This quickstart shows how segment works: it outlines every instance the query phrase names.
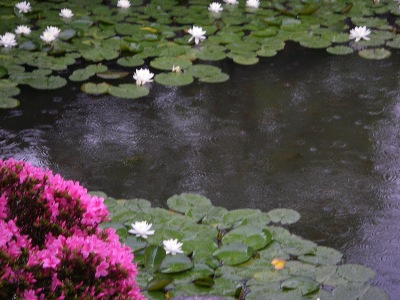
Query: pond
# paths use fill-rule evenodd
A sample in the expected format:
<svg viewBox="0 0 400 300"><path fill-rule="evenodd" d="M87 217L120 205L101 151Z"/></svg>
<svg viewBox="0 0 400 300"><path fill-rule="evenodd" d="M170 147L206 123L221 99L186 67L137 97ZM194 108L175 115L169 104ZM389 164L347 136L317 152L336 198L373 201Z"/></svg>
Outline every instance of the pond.
<svg viewBox="0 0 400 300"><path fill-rule="evenodd" d="M225 60L216 64L231 77L229 81L217 84L197 83L183 87L168 87L152 84L148 96L134 100L119 99L111 96L92 96L79 92L80 84L72 84L60 90L39 92L25 87L19 97L22 105L15 109L0 111L0 157L21 159L40 166L48 167L66 178L77 180L90 190L101 190L116 198L142 198L150 200L154 206L165 206L168 197L184 192L195 192L209 197L214 205L223 206L229 209L247 207L268 210L279 207L296 209L303 218L290 230L322 245L333 247L344 253L345 262L359 263L372 267L378 273L374 283L384 289L393 297L400 295L400 276L399 207L400 119L399 74L400 60L397 52L390 59L379 61L368 61L353 55L342 57L332 56L321 50L309 50L290 44L275 57L261 59L259 64L251 66L239 66Z"/></svg>

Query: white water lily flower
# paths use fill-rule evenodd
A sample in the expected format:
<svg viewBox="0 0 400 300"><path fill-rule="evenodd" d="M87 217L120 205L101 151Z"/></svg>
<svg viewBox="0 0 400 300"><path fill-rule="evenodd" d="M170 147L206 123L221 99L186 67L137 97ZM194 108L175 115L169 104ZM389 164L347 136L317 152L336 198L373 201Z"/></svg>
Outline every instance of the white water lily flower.
<svg viewBox="0 0 400 300"><path fill-rule="evenodd" d="M225 0L223 1L227 4L234 5L238 4L238 1L236 0Z"/></svg>
<svg viewBox="0 0 400 300"><path fill-rule="evenodd" d="M132 5L131 4L129 0L118 0L117 7L124 8L128 8Z"/></svg>
<svg viewBox="0 0 400 300"><path fill-rule="evenodd" d="M15 39L15 35L12 33L7 32L3 35L0 35L0 46L2 46L6 48L11 48L17 45L17 43Z"/></svg>
<svg viewBox="0 0 400 300"><path fill-rule="evenodd" d="M180 66L174 66L173 64L172 71L174 73L181 73L182 71Z"/></svg>
<svg viewBox="0 0 400 300"><path fill-rule="evenodd" d="M15 31L16 34L23 35L29 35L31 33L31 29L27 26L23 25L19 25Z"/></svg>
<svg viewBox="0 0 400 300"><path fill-rule="evenodd" d="M132 78L136 80L136 85L143 85L147 83L148 82L153 82L152 77L153 79L154 74L152 73L147 69L138 69L140 70L136 70Z"/></svg>
<svg viewBox="0 0 400 300"><path fill-rule="evenodd" d="M58 27L54 26L47 26L46 29L46 31L54 35L55 39L56 38L59 36L60 30Z"/></svg>
<svg viewBox="0 0 400 300"><path fill-rule="evenodd" d="M183 253L183 250L182 252L181 248L183 244L181 243L179 243L177 239L170 239L168 240L164 240L163 243L164 248L166 252L166 254L169 254L174 255L178 253Z"/></svg>
<svg viewBox="0 0 400 300"><path fill-rule="evenodd" d="M40 37L44 42L49 44L50 43L56 39L56 37L53 32L46 29L42 34Z"/></svg>
<svg viewBox="0 0 400 300"><path fill-rule="evenodd" d="M73 15L72 10L71 10L67 8L64 8L63 10L62 8L60 12L59 15L60 16L64 18L71 18Z"/></svg>
<svg viewBox="0 0 400 300"><path fill-rule="evenodd" d="M192 35L192 37L187 41L190 42L194 39L196 45L197 44L199 43L199 41L206 39L205 35L206 31L203 31L202 27L194 26L192 28L188 30L188 33Z"/></svg>
<svg viewBox="0 0 400 300"><path fill-rule="evenodd" d="M372 31L365 26L358 26L360 27L355 27L355 28L350 30L350 34L349 39L355 39L355 42L357 42L361 40L362 39L367 40L367 41L371 39L368 36L371 32Z"/></svg>
<svg viewBox="0 0 400 300"><path fill-rule="evenodd" d="M15 6L19 11L19 13L29 13L27 12L31 11L31 7L29 2L25 1L24 2L20 2L15 5Z"/></svg>
<svg viewBox="0 0 400 300"><path fill-rule="evenodd" d="M150 230L150 229L152 226L152 224L148 224L147 221L144 221L140 222L136 222L132 224L131 223L132 229L128 231L129 233L134 234L138 237L147 238L147 236L152 235L154 234L154 230Z"/></svg>
<svg viewBox="0 0 400 300"><path fill-rule="evenodd" d="M258 8L260 4L259 0L247 0L246 2L246 6L249 7L254 8Z"/></svg>
<svg viewBox="0 0 400 300"><path fill-rule="evenodd" d="M224 10L222 9L224 8L222 8L220 3L214 2L210 4L208 8L209 11L214 13L218 13Z"/></svg>

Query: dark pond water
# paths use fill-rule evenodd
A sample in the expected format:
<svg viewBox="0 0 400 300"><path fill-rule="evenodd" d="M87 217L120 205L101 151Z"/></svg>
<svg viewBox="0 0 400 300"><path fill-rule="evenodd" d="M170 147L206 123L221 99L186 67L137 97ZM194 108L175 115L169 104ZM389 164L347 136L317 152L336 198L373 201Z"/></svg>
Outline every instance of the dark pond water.
<svg viewBox="0 0 400 300"><path fill-rule="evenodd" d="M0 112L0 158L13 157L51 168L65 177L77 180L91 190L101 190L117 198L146 198L156 206L164 206L168 197L181 192L196 192L209 197L215 205L233 208L249 207L264 210L281 207L296 209L303 217L291 230L322 245L332 246L345 254L345 261L368 265L377 271L376 284L383 288L395 299L400 296L400 91L400 57L398 52L385 61L367 61L355 56L337 57L326 54L322 51L304 50L291 46L274 58L264 59L255 66L238 66L225 61L218 65L232 77L227 83L213 85L198 83L183 88L168 88L152 84L149 97L136 100L117 99L109 96L92 97L81 93L78 85L54 92L24 90L20 98L22 104L18 109Z"/></svg>

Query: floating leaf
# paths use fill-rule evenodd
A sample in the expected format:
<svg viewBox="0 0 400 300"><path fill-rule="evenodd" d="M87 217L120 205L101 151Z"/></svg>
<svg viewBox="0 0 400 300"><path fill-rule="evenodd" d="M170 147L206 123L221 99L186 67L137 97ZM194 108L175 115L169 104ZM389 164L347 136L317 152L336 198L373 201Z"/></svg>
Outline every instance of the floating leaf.
<svg viewBox="0 0 400 300"><path fill-rule="evenodd" d="M174 255L169 255L165 258L160 267L160 272L163 273L175 273L185 271L190 269L194 266L193 265L192 261L186 256L182 254L178 254Z"/></svg>
<svg viewBox="0 0 400 300"><path fill-rule="evenodd" d="M240 242L256 250L263 248L272 241L272 236L268 230L263 230L260 228L253 225L249 225L245 226L240 226L228 232L222 239L222 244L229 244L235 242Z"/></svg>
<svg viewBox="0 0 400 300"><path fill-rule="evenodd" d="M224 82L229 80L229 75L221 72L222 73L216 74L209 76L200 77L199 80L200 82L211 83L217 83Z"/></svg>
<svg viewBox="0 0 400 300"><path fill-rule="evenodd" d="M8 71L5 67L1 66L0 67L0 78L4 77L4 76L8 75Z"/></svg>
<svg viewBox="0 0 400 300"><path fill-rule="evenodd" d="M342 258L343 254L336 250L335 249L321 246L317 246L315 253L311 254L303 255L299 256L299 260L317 265L334 265L340 262Z"/></svg>
<svg viewBox="0 0 400 300"><path fill-rule="evenodd" d="M81 90L86 93L96 95L100 94L104 94L108 92L108 90L111 85L104 82L102 83L97 84L95 83L86 83L81 86Z"/></svg>
<svg viewBox="0 0 400 300"><path fill-rule="evenodd" d="M142 58L135 56L131 56L133 57L126 57L120 58L117 60L117 64L118 64L125 67L132 67L141 66L144 64L144 60Z"/></svg>
<svg viewBox="0 0 400 300"><path fill-rule="evenodd" d="M150 245L145 249L144 256L144 265L147 272L152 273L156 272L161 265L163 261L166 256L165 250L161 247L159 246Z"/></svg>
<svg viewBox="0 0 400 300"><path fill-rule="evenodd" d="M132 84L121 84L118 86L111 86L108 91L109 93L110 94L114 96L119 98L134 99L146 96L149 94L149 90L145 87Z"/></svg>
<svg viewBox="0 0 400 300"><path fill-rule="evenodd" d="M108 71L95 74L99 77L103 79L118 79L126 77L129 73L128 72L124 72L112 71L108 70Z"/></svg>
<svg viewBox="0 0 400 300"><path fill-rule="evenodd" d="M147 291L150 291L148 292L163 290L163 288L172 282L173 280L172 278L168 278L157 276L159 277L154 278L148 283L147 287ZM161 299L165 299L164 295L162 293L163 298Z"/></svg>
<svg viewBox="0 0 400 300"><path fill-rule="evenodd" d="M0 109L11 109L19 106L20 104L20 103L17 99L5 97L0 97Z"/></svg>
<svg viewBox="0 0 400 300"><path fill-rule="evenodd" d="M363 58L368 59L379 60L387 58L391 55L391 53L390 51L383 48L378 48L376 49L368 49L359 51L359 56L361 56Z"/></svg>
<svg viewBox="0 0 400 300"><path fill-rule="evenodd" d="M198 209L207 208L207 209L212 207L212 205L211 201L207 198L203 196L196 194L186 193L182 193L184 194L176 195L171 197L167 200L167 204L170 209L174 210L179 212L186 213L191 209Z"/></svg>
<svg viewBox="0 0 400 300"><path fill-rule="evenodd" d="M362 283L366 282L374 277L375 277L375 271L370 268L361 265L353 264L348 264L340 266L339 266L337 270L338 275L344 278L349 281Z"/></svg>
<svg viewBox="0 0 400 300"><path fill-rule="evenodd" d="M170 86L182 86L191 84L194 80L192 76L187 74L181 73L160 73L155 76L155 81L160 84Z"/></svg>
<svg viewBox="0 0 400 300"><path fill-rule="evenodd" d="M309 278L297 276L287 279L281 283L281 288L284 289L291 290L296 289L300 291L303 296L305 296L317 291L318 291L319 287L319 284Z"/></svg>
<svg viewBox="0 0 400 300"><path fill-rule="evenodd" d="M131 248L133 252L136 252L143 249L147 246L147 243L142 239L135 236L130 235L125 239L121 242L127 246Z"/></svg>
<svg viewBox="0 0 400 300"><path fill-rule="evenodd" d="M248 260L252 256L253 252L254 252L252 248L242 243L238 242L236 242L223 246L212 254L216 257L225 265L236 265L244 262Z"/></svg>
<svg viewBox="0 0 400 300"><path fill-rule="evenodd" d="M277 223L288 224L292 224L296 222L300 219L300 214L294 210L288 209L274 209L268 212L268 213L271 218L272 222Z"/></svg>
<svg viewBox="0 0 400 300"><path fill-rule="evenodd" d="M172 57L158 57L151 61L150 64L151 67L162 70L166 70L171 71L173 67L174 66L178 66L182 69L186 69L193 64L188 60L180 58Z"/></svg>
<svg viewBox="0 0 400 300"><path fill-rule="evenodd" d="M67 84L67 80L59 76L50 76L48 77L44 77L32 78L25 82L28 84L32 87L38 89L44 90L57 89L66 85Z"/></svg>
<svg viewBox="0 0 400 300"><path fill-rule="evenodd" d="M353 53L353 49L351 47L343 46L336 46L332 47L328 47L326 50L328 53L338 55L345 55Z"/></svg>

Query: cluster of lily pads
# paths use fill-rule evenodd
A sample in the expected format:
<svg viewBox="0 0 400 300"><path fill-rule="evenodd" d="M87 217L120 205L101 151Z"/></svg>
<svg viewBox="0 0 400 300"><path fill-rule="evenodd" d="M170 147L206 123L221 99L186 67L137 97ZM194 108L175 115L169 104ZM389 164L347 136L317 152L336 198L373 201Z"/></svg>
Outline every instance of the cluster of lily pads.
<svg viewBox="0 0 400 300"><path fill-rule="evenodd" d="M216 83L228 80L230 76L212 63L230 58L236 64L248 65L256 64L261 57L271 57L283 50L287 41L296 42L307 48L326 49L330 54L343 55L357 52L363 58L382 59L391 55L391 49L400 49L398 30L400 10L397 2L391 0L373 1L357 1L350 3L345 0L286 1L232 0L217 1L203 0L180 1L176 0L71 0L66 3L60 0L22 2L0 1L1 48L0 53L0 108L12 108L20 105L16 97L20 92L19 86L27 85L36 89L58 89L70 82L82 82L81 90L89 95L107 93L117 97L134 99L148 95L153 80L158 84L173 86L189 85L196 80L209 83ZM137 74L136 86L129 74ZM143 77L139 70L148 72Z"/></svg>
<svg viewBox="0 0 400 300"><path fill-rule="evenodd" d="M116 229L122 243L132 248L138 271L137 281L144 295L150 299L169 299L190 296L216 296L225 299L332 299L364 299L379 300L390 299L386 292L368 283L376 274L373 270L365 266L354 264L343 264L341 253L334 249L318 245L313 242L290 233L285 227L296 222L301 217L296 211L289 209L274 209L268 212L262 212L257 209L246 209L228 210L222 207L213 206L208 198L195 194L187 194L175 195L167 200L168 209L153 208L149 201L141 199L114 199L101 192L92 192L91 194L103 197L110 213L111 221L101 226Z"/></svg>

